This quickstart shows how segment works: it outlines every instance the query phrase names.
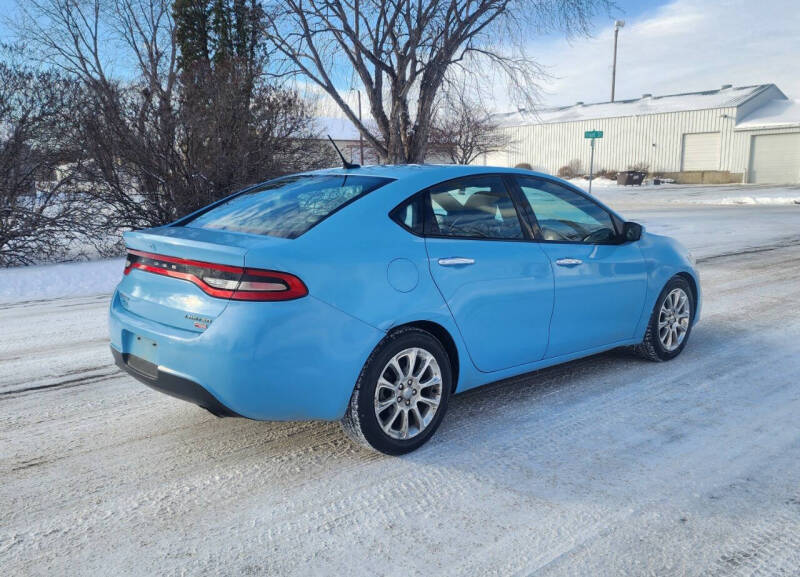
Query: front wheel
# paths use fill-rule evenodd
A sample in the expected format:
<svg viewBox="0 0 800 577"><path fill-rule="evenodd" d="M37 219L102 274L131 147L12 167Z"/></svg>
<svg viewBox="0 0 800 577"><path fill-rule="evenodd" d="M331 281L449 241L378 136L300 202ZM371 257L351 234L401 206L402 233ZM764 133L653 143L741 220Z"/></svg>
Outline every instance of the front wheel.
<svg viewBox="0 0 800 577"><path fill-rule="evenodd" d="M676 357L684 348L691 332L694 316L695 306L693 293L687 280L679 275L669 281L662 291L657 300L653 311L642 343L635 347L635 351L644 358L654 361L665 361Z"/></svg>
<svg viewBox="0 0 800 577"><path fill-rule="evenodd" d="M413 327L396 330L387 336L371 354L360 374L346 414L342 421L342 428L349 437L358 443L386 454L397 455L413 451L426 442L435 432L445 414L452 382L452 372L448 355L441 343L429 333Z"/></svg>

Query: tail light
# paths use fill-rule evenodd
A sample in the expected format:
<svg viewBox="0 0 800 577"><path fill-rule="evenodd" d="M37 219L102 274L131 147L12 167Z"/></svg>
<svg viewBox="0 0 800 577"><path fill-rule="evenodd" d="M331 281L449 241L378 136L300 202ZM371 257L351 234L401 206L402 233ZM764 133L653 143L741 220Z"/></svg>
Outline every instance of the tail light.
<svg viewBox="0 0 800 577"><path fill-rule="evenodd" d="M298 277L284 272L238 267L191 260L133 250L128 250L124 273L126 275L135 269L192 282L210 296L236 300L259 301L282 301L300 298L308 294L308 289Z"/></svg>

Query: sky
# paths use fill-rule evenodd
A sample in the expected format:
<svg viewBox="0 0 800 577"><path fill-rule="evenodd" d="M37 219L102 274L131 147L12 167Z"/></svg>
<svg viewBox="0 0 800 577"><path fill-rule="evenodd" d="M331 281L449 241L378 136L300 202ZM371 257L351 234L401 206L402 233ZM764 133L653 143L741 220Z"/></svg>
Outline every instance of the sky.
<svg viewBox="0 0 800 577"><path fill-rule="evenodd" d="M540 102L542 106L608 101L610 94L614 18L626 21L619 35L616 99L635 98L647 93L658 95L714 89L724 84L743 85L774 83L789 97L800 98L800 0L616 0L617 8L610 14L602 14L593 19L592 37L567 40L557 35L550 35L533 41L526 48L550 76L540 81ZM2 19L15 13L18 0L0 0L0 38L10 38L10 31ZM517 103L510 101L505 86L498 82L495 91L494 105L497 111L513 110Z"/></svg>
<svg viewBox="0 0 800 577"><path fill-rule="evenodd" d="M715 89L724 84L739 86L774 82L789 97L800 98L800 0L674 0L667 2L618 2L621 9L618 17L626 22L619 35L616 99L635 98L647 92L656 95ZM542 102L554 105L569 105L578 101L597 102L609 100L613 46L613 19L604 17L595 19L597 27L592 38L568 41L558 38L547 38L532 44L528 49L554 78L542 82Z"/></svg>

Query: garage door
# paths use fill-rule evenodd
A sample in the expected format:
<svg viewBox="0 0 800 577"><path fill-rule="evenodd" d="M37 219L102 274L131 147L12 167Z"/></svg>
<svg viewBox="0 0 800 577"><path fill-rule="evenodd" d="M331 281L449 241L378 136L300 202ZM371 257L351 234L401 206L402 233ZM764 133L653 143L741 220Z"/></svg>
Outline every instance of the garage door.
<svg viewBox="0 0 800 577"><path fill-rule="evenodd" d="M692 133L684 134L683 144L682 171L718 170L720 163L720 132L712 132L710 133Z"/></svg>
<svg viewBox="0 0 800 577"><path fill-rule="evenodd" d="M800 182L800 133L790 134L760 135L751 137L751 159L749 176L750 182L759 183L774 183L779 184Z"/></svg>

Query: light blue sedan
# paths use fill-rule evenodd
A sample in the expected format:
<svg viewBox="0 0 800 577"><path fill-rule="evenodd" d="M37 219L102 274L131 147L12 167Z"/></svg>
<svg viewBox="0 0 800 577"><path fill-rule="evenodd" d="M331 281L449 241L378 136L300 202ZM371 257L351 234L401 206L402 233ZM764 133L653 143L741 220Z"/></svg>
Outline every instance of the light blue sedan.
<svg viewBox="0 0 800 577"><path fill-rule="evenodd" d="M284 177L243 190L167 226L125 234L128 262L110 306L111 349L118 365L150 387L197 404L215 414L263 420L340 419L347 434L359 443L388 454L404 454L427 442L442 421L450 395L491 382L621 346L631 346L644 357L657 361L673 359L681 352L700 313L700 284L691 254L673 239L648 233L574 186L547 175L509 168L408 165L325 170Z"/></svg>

